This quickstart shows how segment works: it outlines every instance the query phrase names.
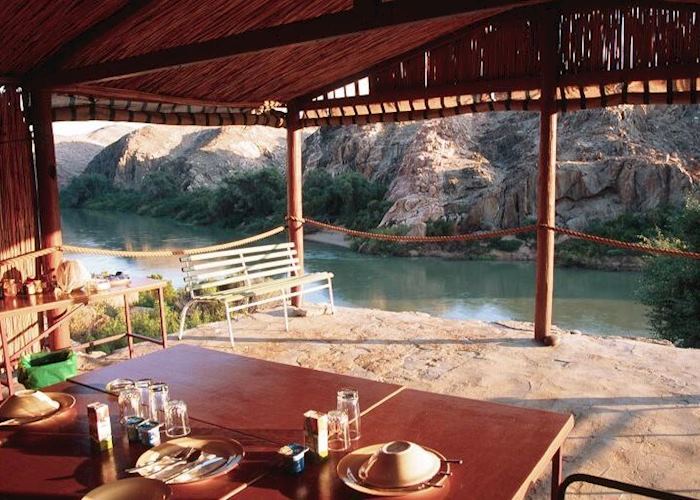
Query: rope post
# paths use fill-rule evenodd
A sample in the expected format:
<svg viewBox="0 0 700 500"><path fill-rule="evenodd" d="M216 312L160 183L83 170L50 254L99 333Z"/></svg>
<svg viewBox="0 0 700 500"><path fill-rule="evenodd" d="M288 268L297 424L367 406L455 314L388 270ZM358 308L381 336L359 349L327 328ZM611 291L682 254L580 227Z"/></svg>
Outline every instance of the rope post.
<svg viewBox="0 0 700 500"><path fill-rule="evenodd" d="M544 21L540 42L542 81L540 119L539 164L537 200L537 223L536 284L534 330L535 340L542 342L551 334L554 276L554 232L550 227L555 225L556 179L556 150L557 128L556 86L558 71L556 57L558 44L557 35L557 26L558 18L552 8L545 8Z"/></svg>
<svg viewBox="0 0 700 500"><path fill-rule="evenodd" d="M304 252L303 225L301 221L303 217L302 202L302 154L301 150L302 140L299 113L295 105L290 103L288 107L287 124L287 208L289 235L290 240L295 246L299 263L298 270L298 275L304 275ZM292 305L300 308L303 302L302 295L292 296ZM299 286L292 289L292 293L300 292Z"/></svg>
<svg viewBox="0 0 700 500"><path fill-rule="evenodd" d="M42 90L31 92L31 111L35 148L35 155L41 242L42 248L60 247L62 243L62 237L56 163L52 124L51 105L51 92ZM70 332L67 325L58 328L50 335L50 346L53 351L71 346ZM42 260L42 273L47 274L53 274L62 260L62 253L58 251L44 256ZM49 327L56 323L66 311L58 309L48 311L47 318Z"/></svg>

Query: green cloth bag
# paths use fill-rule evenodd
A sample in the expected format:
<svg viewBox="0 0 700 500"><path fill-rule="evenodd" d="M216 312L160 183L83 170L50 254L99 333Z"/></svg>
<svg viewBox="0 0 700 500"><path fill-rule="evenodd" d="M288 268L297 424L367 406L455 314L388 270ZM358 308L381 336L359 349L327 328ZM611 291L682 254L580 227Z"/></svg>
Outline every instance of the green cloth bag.
<svg viewBox="0 0 700 500"><path fill-rule="evenodd" d="M77 357L73 351L69 349L59 350L59 351L35 353L28 356L21 356L18 369L18 379L27 389L40 389L61 382L77 374Z"/></svg>

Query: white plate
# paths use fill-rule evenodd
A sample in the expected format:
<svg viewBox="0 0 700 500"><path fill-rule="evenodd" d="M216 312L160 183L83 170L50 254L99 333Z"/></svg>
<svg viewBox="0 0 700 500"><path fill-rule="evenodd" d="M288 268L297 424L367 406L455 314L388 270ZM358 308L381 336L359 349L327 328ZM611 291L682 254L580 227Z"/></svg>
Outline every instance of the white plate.
<svg viewBox="0 0 700 500"><path fill-rule="evenodd" d="M183 448L195 448L209 455L215 455L223 458L226 462L220 462L204 468L201 475L199 473L193 477L184 474L167 483L172 484L181 484L201 481L225 474L234 469L243 458L245 454L243 447L239 442L232 439L222 438L194 437L188 436L167 441L143 453L136 462L136 467L142 467L159 459L165 455L172 456ZM138 472L145 476L152 472L148 469ZM169 470L173 474L179 471L176 466ZM188 467L197 464L192 462Z"/></svg>
<svg viewBox="0 0 700 500"><path fill-rule="evenodd" d="M349 487L359 492L371 495L387 497L408 495L421 493L433 489L434 487L423 484L411 487L399 488L378 488L360 482L358 472L359 469L365 461L386 443L381 443L359 449L352 452L343 457L339 462L336 469L339 478ZM432 484L440 486L446 481L448 476L438 472L429 482ZM430 448L422 447L427 451L431 452L439 458L442 464L446 459L442 454Z"/></svg>

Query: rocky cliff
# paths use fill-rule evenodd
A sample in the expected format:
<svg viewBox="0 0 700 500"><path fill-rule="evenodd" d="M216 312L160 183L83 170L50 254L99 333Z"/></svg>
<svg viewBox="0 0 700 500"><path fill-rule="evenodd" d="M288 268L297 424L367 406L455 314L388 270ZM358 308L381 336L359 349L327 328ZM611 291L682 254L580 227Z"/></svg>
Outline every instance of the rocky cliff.
<svg viewBox="0 0 700 500"><path fill-rule="evenodd" d="M116 141L128 133L134 130L134 124L114 123L97 129L85 134L67 135L55 135L55 141L56 159L58 167L58 180L61 187L65 186L72 178L82 173L92 159L108 145Z"/></svg>
<svg viewBox="0 0 700 500"><path fill-rule="evenodd" d="M523 225L536 216L538 115L530 113L493 113L470 115L411 124L381 124L320 130L306 141L305 162L306 168L325 168L334 172L357 170L368 176L390 182L388 197L394 204L382 220L382 225L407 224L419 233L429 219L444 218L455 221L462 230L485 229ZM558 223L579 229L594 219L609 219L628 211L646 210L665 204L679 205L690 194L697 195L700 178L700 109L691 107L622 107L614 109L585 111L560 115L558 129L557 209Z"/></svg>
<svg viewBox="0 0 700 500"><path fill-rule="evenodd" d="M425 222L441 218L454 221L461 230L487 229L523 225L535 218L536 200L538 120L537 113L494 113L469 115L409 124L384 124L318 129L307 134L303 155L305 171L322 168L337 173L356 170L366 177L389 184L388 198L393 204L381 224L408 224L417 234L425 230ZM557 223L581 229L593 219L611 219L626 211L642 211L666 204L680 205L688 194L697 196L700 177L700 108L699 107L625 107L560 114L558 130ZM262 127L228 127L214 128L150 126L133 131L104 149L94 157L85 170L107 176L118 186L140 189L148 172L156 170L172 174L183 191L215 185L233 171L272 166L283 169L285 161L285 131Z"/></svg>
<svg viewBox="0 0 700 500"><path fill-rule="evenodd" d="M174 177L182 190L189 190L214 186L234 171L253 169L268 166L283 168L285 160L285 131L266 127L215 127L207 128L188 126L148 126L132 132L105 148L89 164L86 171L103 175L111 179L116 186L140 190L148 172L161 171Z"/></svg>

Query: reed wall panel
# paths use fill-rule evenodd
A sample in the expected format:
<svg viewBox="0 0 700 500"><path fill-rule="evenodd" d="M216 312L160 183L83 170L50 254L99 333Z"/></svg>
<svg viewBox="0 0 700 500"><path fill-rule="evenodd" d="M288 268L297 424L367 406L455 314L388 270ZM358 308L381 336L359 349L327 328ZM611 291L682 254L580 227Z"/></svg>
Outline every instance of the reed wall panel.
<svg viewBox="0 0 700 500"><path fill-rule="evenodd" d="M30 131L23 112L22 94L13 87L5 86L0 93L0 260L24 254L38 249L38 228L36 210L36 196ZM37 315L23 315L10 320L1 320L3 330L11 340L10 349L13 353L38 335ZM36 276L36 260L19 261L0 268L0 276L21 279Z"/></svg>

